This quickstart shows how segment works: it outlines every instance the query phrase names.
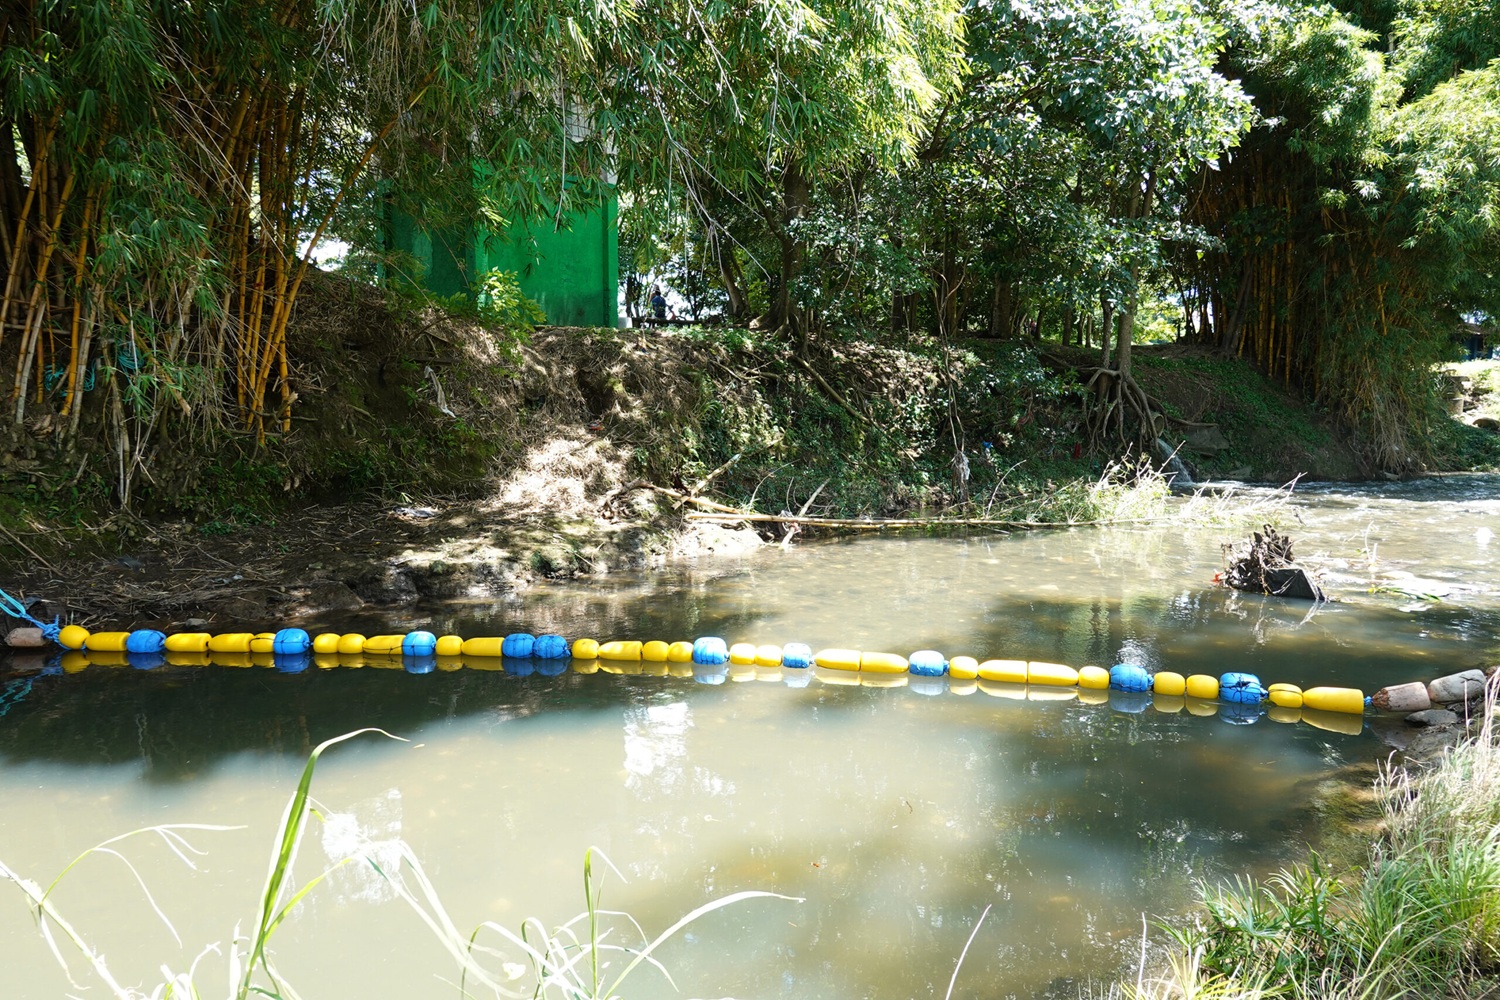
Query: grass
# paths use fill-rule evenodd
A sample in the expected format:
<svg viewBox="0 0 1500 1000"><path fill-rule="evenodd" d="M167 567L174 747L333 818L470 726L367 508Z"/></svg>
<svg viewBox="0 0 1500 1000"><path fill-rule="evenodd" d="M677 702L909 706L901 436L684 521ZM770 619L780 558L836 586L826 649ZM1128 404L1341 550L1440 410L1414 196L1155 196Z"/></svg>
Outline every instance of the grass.
<svg viewBox="0 0 1500 1000"><path fill-rule="evenodd" d="M1403 767L1387 767L1376 786L1384 807L1385 833L1361 868L1337 876L1315 856L1260 883L1245 880L1200 888L1205 913L1195 925L1169 929L1174 948L1166 968L1157 978L1113 991L1132 1000L1235 1000L1265 997L1313 998L1462 997L1490 995L1500 969L1500 746L1495 729L1496 687L1493 681L1487 693L1484 720L1476 737L1442 757L1430 771L1416 775Z"/></svg>
<svg viewBox="0 0 1500 1000"><path fill-rule="evenodd" d="M297 1000L299 993L275 968L269 946L275 934L302 901L335 869L347 863L368 864L381 875L448 952L461 974L458 995L469 999L478 988L499 997L539 1000L600 1000L620 997L627 982L642 965L651 965L671 982L671 976L653 954L682 929L708 913L753 898L772 898L801 902L799 898L753 890L732 893L697 907L652 939L628 914L601 908L601 884L594 872L595 856L618 874L602 853L590 849L584 860L585 911L555 929L534 918L526 918L518 932L488 920L467 935L454 925L419 860L403 842L397 845L399 864L393 869L382 869L372 853L354 853L299 886L289 880L309 818L322 818L310 795L317 760L328 748L369 732L399 739L379 729L365 728L327 740L311 752L274 837L268 873L249 936L241 936L237 923L226 954L230 972L227 999ZM205 946L187 969L174 971L162 964L163 981L149 991L122 983L111 971L105 958L60 911L50 896L59 883L85 858L100 853L121 859L138 879L151 908L181 943L181 938L131 863L114 845L143 834L157 834L191 868L190 854L202 854L184 839L184 831L226 830L232 828L189 824L146 828L102 842L73 860L46 888L19 875L0 860L0 880L12 881L29 900L44 939L76 989L87 988L74 978L59 941L69 941L87 964L95 981L117 1000L206 996L197 983L198 966L207 955L221 952L217 942Z"/></svg>

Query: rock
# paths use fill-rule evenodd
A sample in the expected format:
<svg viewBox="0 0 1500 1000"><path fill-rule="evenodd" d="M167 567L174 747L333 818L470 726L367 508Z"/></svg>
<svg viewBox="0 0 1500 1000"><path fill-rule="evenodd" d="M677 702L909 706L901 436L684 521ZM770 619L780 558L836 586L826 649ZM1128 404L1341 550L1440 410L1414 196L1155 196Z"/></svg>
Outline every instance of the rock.
<svg viewBox="0 0 1500 1000"><path fill-rule="evenodd" d="M322 582L310 586L303 602L307 606L321 610L357 610L363 608L365 603L352 589L340 582Z"/></svg>
<svg viewBox="0 0 1500 1000"><path fill-rule="evenodd" d="M39 648L45 646L46 641L40 628L32 627L20 627L11 630L6 637L6 645L15 648Z"/></svg>
<svg viewBox="0 0 1500 1000"><path fill-rule="evenodd" d="M1480 670L1468 670L1435 679L1428 684L1428 691L1431 701L1436 704L1443 704L1466 701L1479 696L1483 693L1486 678Z"/></svg>
<svg viewBox="0 0 1500 1000"><path fill-rule="evenodd" d="M1374 693L1371 697L1371 704L1376 708L1386 711L1406 713L1422 711L1431 708L1432 702L1426 685L1420 682L1411 682L1404 684L1388 686Z"/></svg>
<svg viewBox="0 0 1500 1000"><path fill-rule="evenodd" d="M1420 769L1425 769L1436 764L1448 750L1460 743L1464 733L1456 727L1443 727L1434 729L1424 729L1415 734L1409 744L1400 754L1399 759L1404 766Z"/></svg>
<svg viewBox="0 0 1500 1000"><path fill-rule="evenodd" d="M1456 725L1459 717L1454 713L1445 709L1428 709L1412 713L1406 717L1407 723L1414 726L1423 727L1440 727Z"/></svg>
<svg viewBox="0 0 1500 1000"><path fill-rule="evenodd" d="M1230 443L1220 430L1217 425L1208 425L1203 427L1190 428L1183 432L1183 447L1192 453L1204 456L1210 456L1230 447Z"/></svg>
<svg viewBox="0 0 1500 1000"><path fill-rule="evenodd" d="M1487 416L1480 416L1472 419L1472 426L1493 432L1500 432L1500 421L1495 418Z"/></svg>

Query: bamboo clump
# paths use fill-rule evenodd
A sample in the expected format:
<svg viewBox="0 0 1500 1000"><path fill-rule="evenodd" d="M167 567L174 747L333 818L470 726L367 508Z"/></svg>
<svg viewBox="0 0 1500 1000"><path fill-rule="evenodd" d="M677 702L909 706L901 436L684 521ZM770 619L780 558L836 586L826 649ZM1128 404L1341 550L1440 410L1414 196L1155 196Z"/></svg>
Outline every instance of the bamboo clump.
<svg viewBox="0 0 1500 1000"><path fill-rule="evenodd" d="M377 82L349 80L350 44L359 25L317 23L317 6L305 0L279 0L222 7L215 31L194 20L107 4L23 5L0 19L0 45L30 75L8 85L1 126L12 141L0 161L0 243L5 269L0 304L0 373L6 378L8 421L49 432L65 447L78 434L88 386L105 384L95 410L119 456L144 456L151 435L203 436L239 431L260 440L289 430L295 394L287 347L288 326L314 253L340 211L364 193L376 157L439 71L425 66L419 80L411 52L387 47L387 64L368 71ZM119 469L121 501L126 504L138 464ZM48 38L67 58L41 59ZM109 66L112 74L93 75L90 61Z"/></svg>

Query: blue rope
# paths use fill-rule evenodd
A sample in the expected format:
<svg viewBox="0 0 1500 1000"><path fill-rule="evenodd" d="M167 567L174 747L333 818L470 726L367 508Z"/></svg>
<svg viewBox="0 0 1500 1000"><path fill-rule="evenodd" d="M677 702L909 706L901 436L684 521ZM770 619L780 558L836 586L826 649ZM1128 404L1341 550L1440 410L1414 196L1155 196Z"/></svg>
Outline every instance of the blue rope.
<svg viewBox="0 0 1500 1000"><path fill-rule="evenodd" d="M32 690L32 678L19 678L8 682L3 690L0 690L0 717L4 716L14 705L19 703Z"/></svg>
<svg viewBox="0 0 1500 1000"><path fill-rule="evenodd" d="M40 621L30 615L25 606L18 600L0 588L0 610L4 610L10 616L28 621L41 630L45 638L51 641L57 641L61 630L60 619L55 618L51 624Z"/></svg>
<svg viewBox="0 0 1500 1000"><path fill-rule="evenodd" d="M67 368L58 368L49 364L44 372L44 388L49 393L56 389L67 373ZM91 360L84 370L82 380L82 392L89 392L93 390L95 385L95 362Z"/></svg>

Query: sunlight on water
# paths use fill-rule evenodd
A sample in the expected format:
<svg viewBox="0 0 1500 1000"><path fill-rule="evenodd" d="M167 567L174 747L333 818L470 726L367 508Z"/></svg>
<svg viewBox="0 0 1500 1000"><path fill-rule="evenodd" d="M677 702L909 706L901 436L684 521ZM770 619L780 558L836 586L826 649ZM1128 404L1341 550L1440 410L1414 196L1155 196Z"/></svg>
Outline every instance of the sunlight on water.
<svg viewBox="0 0 1500 1000"><path fill-rule="evenodd" d="M673 676L564 675L552 678L465 670L418 677L393 670L315 670L299 675L214 667L144 672L97 667L41 681L0 723L0 859L45 884L85 847L124 831L167 821L245 825L245 830L190 835L206 853L191 871L154 839L124 848L183 940L178 945L119 860L93 856L65 879L54 899L128 982L148 986L252 921L276 822L308 750L321 739L365 725L381 725L412 743L364 737L327 755L313 787L325 820L304 843L296 875L309 879L363 847L389 868L403 840L420 856L457 925L559 923L581 911L584 852L598 846L624 876L606 875L604 906L629 911L652 935L701 902L742 889L772 889L807 901L757 900L705 917L661 954L685 995L892 1000L942 996L958 955L985 906L994 907L961 972L955 997L1072 996L1090 980L1133 968L1143 922L1190 906L1193 880L1270 870L1296 858L1319 830L1314 806L1338 766L1380 756L1379 740L1300 723L1233 725L1183 704L1057 693L1047 701L995 684L862 686L810 671L735 669L717 686ZM1214 589L1224 533L1136 528L968 538L861 539L772 550L731 566L688 568L648 578L541 587L513 603L428 608L410 618L325 625L496 634L520 630L615 638L725 638L1092 663L1132 662L1185 673L1248 670L1268 681L1375 686L1482 663L1498 637L1493 556L1500 504L1471 492L1396 500L1331 489L1301 502L1297 552L1324 571L1338 602L1317 609ZM273 942L279 965L305 997L456 995L454 965L372 867L337 866ZM0 997L59 997L69 990L13 887L0 885ZM210 954L199 969L206 995L222 993L223 962ZM625 991L636 998L676 995L651 971ZM1413 598L1423 580L1448 584L1447 599Z"/></svg>

